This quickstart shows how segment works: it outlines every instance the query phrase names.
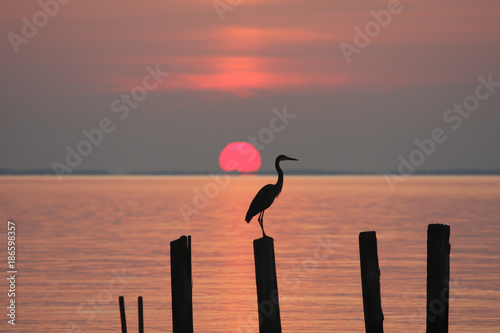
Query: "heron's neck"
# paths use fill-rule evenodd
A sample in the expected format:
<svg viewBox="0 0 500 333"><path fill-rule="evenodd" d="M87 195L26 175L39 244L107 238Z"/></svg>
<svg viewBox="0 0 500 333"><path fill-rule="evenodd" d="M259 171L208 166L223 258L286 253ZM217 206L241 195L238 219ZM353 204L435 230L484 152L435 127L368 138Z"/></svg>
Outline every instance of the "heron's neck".
<svg viewBox="0 0 500 333"><path fill-rule="evenodd" d="M276 196L281 192L283 185L284 178L282 169L280 168L279 161L276 161L275 164L276 169L278 173L278 179L276 185L275 183L276 189Z"/></svg>

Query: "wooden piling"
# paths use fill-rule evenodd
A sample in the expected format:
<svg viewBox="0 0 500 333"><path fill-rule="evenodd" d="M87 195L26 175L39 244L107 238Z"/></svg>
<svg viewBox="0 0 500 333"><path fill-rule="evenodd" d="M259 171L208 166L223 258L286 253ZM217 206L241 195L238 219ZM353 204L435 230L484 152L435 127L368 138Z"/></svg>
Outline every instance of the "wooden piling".
<svg viewBox="0 0 500 333"><path fill-rule="evenodd" d="M427 302L426 333L448 333L449 303L449 288L450 266L450 251L451 247L449 241L450 233L450 229L449 225L437 224L429 224L427 232Z"/></svg>
<svg viewBox="0 0 500 333"><path fill-rule="evenodd" d="M170 242L171 274L172 306L172 319L173 333L193 333L193 319L192 296L192 277L191 254L191 236L183 236L178 239Z"/></svg>
<svg viewBox="0 0 500 333"><path fill-rule="evenodd" d="M362 288L363 304L365 323L365 329L367 333L383 333L383 322L384 318L381 305L380 284L380 272L378 260L376 232L374 231L368 231L359 233L359 243L360 259Z"/></svg>
<svg viewBox="0 0 500 333"><path fill-rule="evenodd" d="M259 333L282 333L280 318L277 279L275 260L274 243L273 238L268 237L264 237L253 241L254 250L255 265L259 320Z"/></svg>
<svg viewBox="0 0 500 333"><path fill-rule="evenodd" d="M139 296L138 299L138 325L139 333L144 333L144 329L143 310L143 300L142 296Z"/></svg>
<svg viewBox="0 0 500 333"><path fill-rule="evenodd" d="M123 296L119 296L119 303L120 311L121 323L122 333L127 333L126 319L125 310L124 298Z"/></svg>

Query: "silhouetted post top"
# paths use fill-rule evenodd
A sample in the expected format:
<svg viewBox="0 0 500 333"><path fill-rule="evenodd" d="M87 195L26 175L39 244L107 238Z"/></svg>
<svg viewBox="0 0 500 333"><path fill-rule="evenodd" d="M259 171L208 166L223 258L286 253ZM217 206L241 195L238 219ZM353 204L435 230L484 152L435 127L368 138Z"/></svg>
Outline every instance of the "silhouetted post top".
<svg viewBox="0 0 500 333"><path fill-rule="evenodd" d="M193 317L192 294L192 276L191 253L191 236L183 236L178 239L170 242L171 277L172 314L172 327L174 333L193 333Z"/></svg>
<svg viewBox="0 0 500 333"><path fill-rule="evenodd" d="M449 290L450 268L450 252L451 246L449 242L450 238L450 226L442 224L429 224L427 232L428 237L427 242L427 314L426 333L443 333L448 332L449 312Z"/></svg>
<svg viewBox="0 0 500 333"><path fill-rule="evenodd" d="M278 290L276 269L274 247L274 240L270 237L262 237L253 241L254 249L255 268L258 306L259 322L259 333L282 333L280 317Z"/></svg>
<svg viewBox="0 0 500 333"><path fill-rule="evenodd" d="M366 231L359 234L359 242L360 262L362 286L363 307L365 322L365 331L368 333L379 333L383 332L383 323L384 317L381 304L380 285L380 270L378 260L376 231Z"/></svg>

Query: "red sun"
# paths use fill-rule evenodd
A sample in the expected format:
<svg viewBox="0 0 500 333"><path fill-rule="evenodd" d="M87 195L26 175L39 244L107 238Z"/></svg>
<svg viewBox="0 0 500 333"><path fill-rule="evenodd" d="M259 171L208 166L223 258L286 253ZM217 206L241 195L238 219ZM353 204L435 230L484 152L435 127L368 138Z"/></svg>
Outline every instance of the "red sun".
<svg viewBox="0 0 500 333"><path fill-rule="evenodd" d="M261 157L259 152L252 144L245 142L234 142L227 145L220 154L219 159L219 163L222 170L227 172L234 171L243 172L241 173L257 172L261 165Z"/></svg>

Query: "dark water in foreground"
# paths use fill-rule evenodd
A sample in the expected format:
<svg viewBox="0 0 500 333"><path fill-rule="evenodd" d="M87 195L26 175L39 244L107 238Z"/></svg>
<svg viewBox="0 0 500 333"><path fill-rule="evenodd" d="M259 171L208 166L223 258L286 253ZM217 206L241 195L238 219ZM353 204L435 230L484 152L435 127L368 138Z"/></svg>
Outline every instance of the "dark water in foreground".
<svg viewBox="0 0 500 333"><path fill-rule="evenodd" d="M7 276L5 246L8 217L17 223L17 278L16 285L17 323L15 327L7 324L6 313L8 284L4 280L0 300L1 316L0 331L33 332L91 332L119 332L118 295L125 295L129 331L136 331L137 296L144 296L146 332L171 332L169 242L183 234L192 234L194 323L196 332L258 332L252 240L262 236L257 221L245 224L244 215L252 198L262 185L276 181L274 177L233 177L228 183L219 183L211 177L68 177L61 183L51 177L0 177L1 248L4 252L1 266ZM375 229L378 236L385 332L425 332L426 230L428 223L446 223L451 225L451 254L450 332L500 332L500 177L413 177L398 185L392 193L384 177L287 177L282 195L266 213L265 222L266 232L275 239L275 245L283 332L364 332L358 252L358 232ZM193 206L194 193L209 191L210 199L195 199L198 208ZM193 214L183 217L179 205Z"/></svg>

